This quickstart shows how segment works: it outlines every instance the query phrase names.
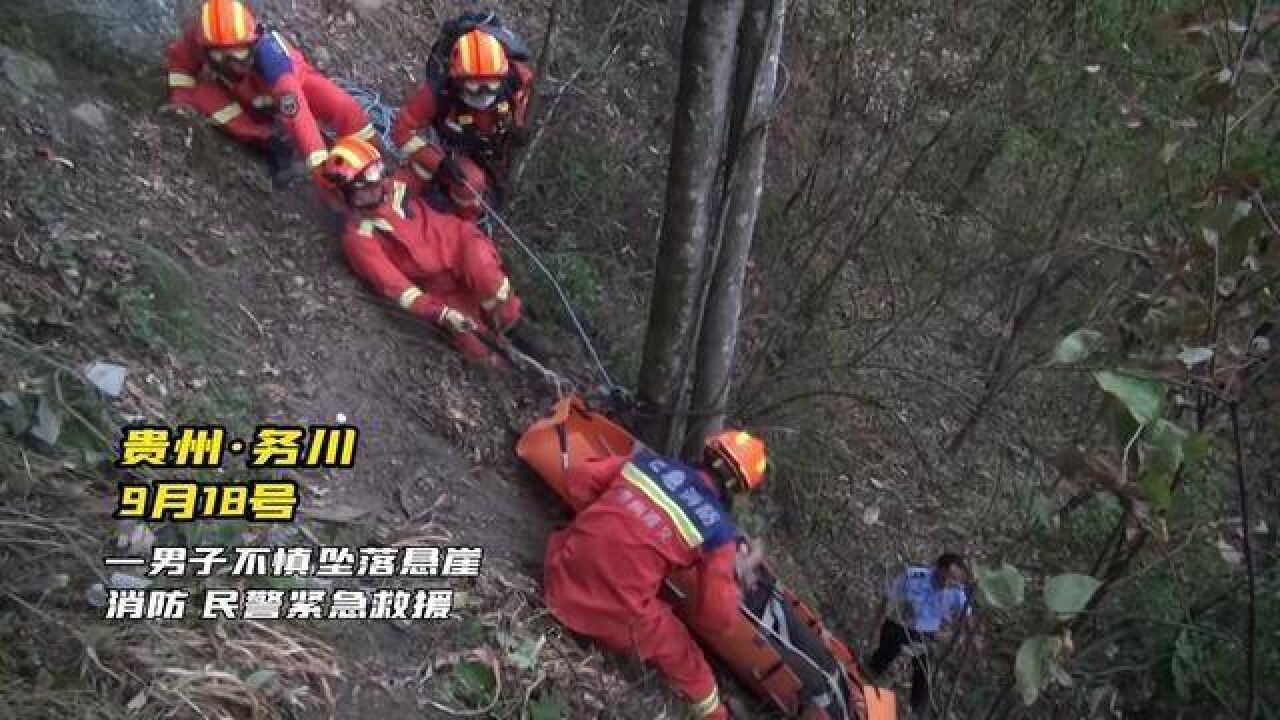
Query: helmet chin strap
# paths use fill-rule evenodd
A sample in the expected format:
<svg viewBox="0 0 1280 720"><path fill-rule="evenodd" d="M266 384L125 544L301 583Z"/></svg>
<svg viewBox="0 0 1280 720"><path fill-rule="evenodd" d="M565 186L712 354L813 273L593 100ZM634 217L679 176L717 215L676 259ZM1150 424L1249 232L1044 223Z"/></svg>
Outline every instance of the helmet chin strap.
<svg viewBox="0 0 1280 720"><path fill-rule="evenodd" d="M374 188L350 188L348 191L348 204L357 209L363 209L376 207L384 201L386 196L386 190L384 182L379 182L376 187L376 196ZM371 198L366 201L361 201L365 198Z"/></svg>

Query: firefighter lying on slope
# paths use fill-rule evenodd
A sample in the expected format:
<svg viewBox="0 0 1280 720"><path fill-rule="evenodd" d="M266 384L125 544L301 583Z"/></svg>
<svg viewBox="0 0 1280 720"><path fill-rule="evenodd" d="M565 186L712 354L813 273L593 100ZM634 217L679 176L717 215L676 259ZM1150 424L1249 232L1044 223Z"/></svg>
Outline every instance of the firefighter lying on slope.
<svg viewBox="0 0 1280 720"><path fill-rule="evenodd" d="M540 359L547 358L548 346L521 315L521 301L514 292L494 245L475 225L432 209L421 199L408 193L403 170L394 177L384 177L384 166L376 147L358 138L340 138L321 167L323 179L341 195L349 213L342 246L355 272L372 284L381 295L397 302L401 307L440 326L469 359L506 370L505 361L478 337L479 333L506 335L519 348Z"/></svg>
<svg viewBox="0 0 1280 720"><path fill-rule="evenodd" d="M715 634L728 630L738 610L739 588L735 575L738 532L724 504L731 492L747 492L761 485L766 467L765 443L743 431L725 431L708 440L701 465L696 468L641 447L633 456L588 460L571 468L566 477L567 493L576 513L569 527L550 536L544 562L546 603L558 619L571 629L619 652L634 652L657 667L671 684L689 700L698 716L722 720L730 717L719 696L713 673L695 639L670 606L659 597L665 577L675 568L698 567L696 587L691 588L689 617L700 633Z"/></svg>
<svg viewBox="0 0 1280 720"><path fill-rule="evenodd" d="M526 61L528 56L521 40L503 26L490 14L468 14L446 25L440 42L450 44L447 69L429 69L425 84L405 103L395 120L390 134L416 175L421 190L429 191L438 185L444 189L452 211L465 219L476 220L483 212L478 198L495 189L493 181L505 180L511 141L522 142L533 74Z"/></svg>
<svg viewBox="0 0 1280 720"><path fill-rule="evenodd" d="M198 19L168 48L167 59L171 105L190 108L208 117L222 130L242 143L267 152L277 178L291 165L294 145L299 149L313 172L326 157L326 143L318 124L325 125L338 136L353 135L373 142L377 135L367 115L355 99L311 66L301 52L288 46L279 34L261 27L241 0L208 0L201 5Z"/></svg>

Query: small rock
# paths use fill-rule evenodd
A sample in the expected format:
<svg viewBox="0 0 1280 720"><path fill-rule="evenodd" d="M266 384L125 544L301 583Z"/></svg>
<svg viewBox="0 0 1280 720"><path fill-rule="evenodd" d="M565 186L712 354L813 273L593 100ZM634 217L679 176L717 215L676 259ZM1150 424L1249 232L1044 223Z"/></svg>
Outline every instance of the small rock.
<svg viewBox="0 0 1280 720"><path fill-rule="evenodd" d="M138 556L149 555L156 541L154 533L144 524L135 522L131 526L127 526L118 533L116 543L118 549L127 556Z"/></svg>
<svg viewBox="0 0 1280 720"><path fill-rule="evenodd" d="M86 125L91 129L104 134L110 131L106 114L98 104L87 100L73 108L70 113L73 117Z"/></svg>
<svg viewBox="0 0 1280 720"><path fill-rule="evenodd" d="M87 365L84 369L87 380L103 392L112 397L118 397L122 391L127 372L126 368L117 364L102 362L94 362Z"/></svg>
<svg viewBox="0 0 1280 720"><path fill-rule="evenodd" d="M119 572L114 572L108 578L109 586L113 589L147 589L151 584L151 580L145 577L137 576Z"/></svg>
<svg viewBox="0 0 1280 720"><path fill-rule="evenodd" d="M58 79L56 72L48 62L37 56L27 55L7 47L0 45L0 75L19 91L20 96L24 99L36 93L37 89L43 86L57 85Z"/></svg>

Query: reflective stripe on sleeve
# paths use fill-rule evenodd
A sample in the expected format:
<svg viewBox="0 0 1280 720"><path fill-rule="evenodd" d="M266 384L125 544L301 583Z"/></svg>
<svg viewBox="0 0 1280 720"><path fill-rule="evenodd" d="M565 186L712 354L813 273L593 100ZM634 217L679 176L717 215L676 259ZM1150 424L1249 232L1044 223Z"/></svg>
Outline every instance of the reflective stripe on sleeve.
<svg viewBox="0 0 1280 720"><path fill-rule="evenodd" d="M196 78L189 74L174 72L168 73L168 83L170 88L192 88L196 86Z"/></svg>
<svg viewBox="0 0 1280 720"><path fill-rule="evenodd" d="M426 181L430 181L434 175L422 164L417 162L411 162L410 164L416 175Z"/></svg>
<svg viewBox="0 0 1280 720"><path fill-rule="evenodd" d="M402 218L406 218L406 214L403 208L407 190L407 184L396 180L393 184L393 210Z"/></svg>
<svg viewBox="0 0 1280 720"><path fill-rule="evenodd" d="M500 304L506 302L510 296L510 286L509 277L504 277L498 289L492 296L481 303L482 308L487 311L491 311Z"/></svg>
<svg viewBox="0 0 1280 720"><path fill-rule="evenodd" d="M309 169L314 169L323 163L328 158L328 152L325 150L317 150L308 155L307 164Z"/></svg>
<svg viewBox="0 0 1280 720"><path fill-rule="evenodd" d="M399 148L402 155L409 155L426 146L427 142L422 138L420 136L414 135Z"/></svg>
<svg viewBox="0 0 1280 720"><path fill-rule="evenodd" d="M238 102L234 102L211 114L211 118L217 123L223 125L227 124L242 114L243 110L241 106Z"/></svg>
<svg viewBox="0 0 1280 720"><path fill-rule="evenodd" d="M372 124L368 124L354 135L355 137L366 142L373 140L376 136L376 131Z"/></svg>
<svg viewBox="0 0 1280 720"><path fill-rule="evenodd" d="M417 299L422 296L422 292L417 286L410 286L401 293L398 299L399 306L405 310L409 310Z"/></svg>

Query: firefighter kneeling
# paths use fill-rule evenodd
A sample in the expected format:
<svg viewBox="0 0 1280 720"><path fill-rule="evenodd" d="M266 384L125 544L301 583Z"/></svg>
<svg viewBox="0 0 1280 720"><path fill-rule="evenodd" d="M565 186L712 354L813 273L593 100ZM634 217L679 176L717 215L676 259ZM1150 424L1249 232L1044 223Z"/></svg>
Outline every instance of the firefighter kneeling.
<svg viewBox="0 0 1280 720"><path fill-rule="evenodd" d="M402 172L393 177L385 176L383 160L374 145L352 136L338 139L322 166L322 177L340 193L349 213L343 244L345 254L356 273L369 282L384 297L394 300L405 310L436 323L450 335L455 345L470 359L506 370L505 361L478 336L496 334L495 344L509 338L517 347L542 360L550 353L546 344L521 315L521 302L513 290L493 243L473 224L432 209L420 198L408 193L408 180Z"/></svg>
<svg viewBox="0 0 1280 720"><path fill-rule="evenodd" d="M577 513L570 527L550 536L544 564L546 604L567 627L618 652L633 652L658 667L670 684L686 696L700 717L724 720L730 716L720 699L712 670L689 630L659 596L665 578L676 568L698 567L697 580L689 595L691 621L705 634L726 632L738 611L739 593L735 570L738 532L723 501L730 492L751 491L761 484L766 467L765 443L743 431L726 431L708 440L701 465L698 469L643 448L631 456L589 460L570 468L566 476L567 494Z"/></svg>

